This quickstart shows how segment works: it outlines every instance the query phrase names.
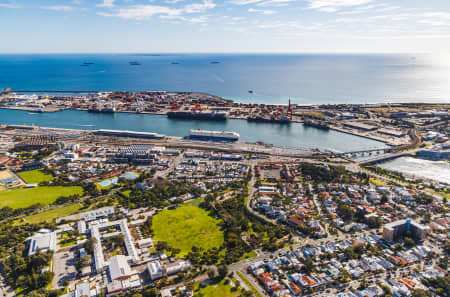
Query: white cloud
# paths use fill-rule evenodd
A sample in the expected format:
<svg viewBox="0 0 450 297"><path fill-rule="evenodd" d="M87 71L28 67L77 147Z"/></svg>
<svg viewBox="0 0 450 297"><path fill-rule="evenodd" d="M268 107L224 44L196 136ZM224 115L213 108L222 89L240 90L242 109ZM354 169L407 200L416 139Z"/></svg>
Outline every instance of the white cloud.
<svg viewBox="0 0 450 297"><path fill-rule="evenodd" d="M185 6L183 10L187 13L198 13L203 12L209 9L215 8L216 4L211 0L203 0L203 2L201 3L196 3L190 4Z"/></svg>
<svg viewBox="0 0 450 297"><path fill-rule="evenodd" d="M116 9L112 12L97 12L98 15L109 17L118 17L126 19L142 20L149 19L155 16L165 19L176 19L183 20L195 23L204 23L208 19L204 16L200 16L195 18L187 18L185 14L194 14L203 13L208 10L216 7L216 4L211 0L203 0L202 2L189 4L179 8L173 8L168 6L156 5L136 5L127 7L123 7Z"/></svg>
<svg viewBox="0 0 450 297"><path fill-rule="evenodd" d="M113 7L114 5L115 0L103 0L102 3L97 5L99 7Z"/></svg>
<svg viewBox="0 0 450 297"><path fill-rule="evenodd" d="M261 0L232 0L231 3L238 5L245 5L258 3L263 1Z"/></svg>
<svg viewBox="0 0 450 297"><path fill-rule="evenodd" d="M314 9L326 12L335 12L345 8L353 7L368 4L374 1L375 0L307 0L309 3L309 7L310 9Z"/></svg>
<svg viewBox="0 0 450 297"><path fill-rule="evenodd" d="M259 6L284 6L288 4L289 3L299 1L297 0L232 0L231 3L238 5L248 5L255 4Z"/></svg>
<svg viewBox="0 0 450 297"><path fill-rule="evenodd" d="M114 16L126 19L130 19L141 20L152 18L153 16L158 15L164 16L167 18L174 18L181 17L182 11L178 9L173 9L168 7L155 5L136 5L131 7L123 8L118 9L115 13L107 13L99 12L98 14L102 16Z"/></svg>
<svg viewBox="0 0 450 297"><path fill-rule="evenodd" d="M57 6L44 6L40 8L44 9L58 11L69 11L73 10L73 7L69 6L59 5L61 6L55 5Z"/></svg>
<svg viewBox="0 0 450 297"><path fill-rule="evenodd" d="M248 11L249 12L262 13L260 14L269 15L274 14L277 12L273 10L267 10L259 9L249 8Z"/></svg>
<svg viewBox="0 0 450 297"><path fill-rule="evenodd" d="M0 3L0 8L21 8L21 6L19 5L8 3Z"/></svg>

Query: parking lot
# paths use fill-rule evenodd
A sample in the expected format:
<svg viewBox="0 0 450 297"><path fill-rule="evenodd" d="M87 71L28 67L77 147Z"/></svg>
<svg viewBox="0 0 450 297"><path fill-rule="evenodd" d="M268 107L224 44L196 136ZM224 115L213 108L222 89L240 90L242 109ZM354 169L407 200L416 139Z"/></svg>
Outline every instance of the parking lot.
<svg viewBox="0 0 450 297"><path fill-rule="evenodd" d="M53 285L53 288L64 288L64 282L67 278L69 281L75 279L77 273L74 265L76 260L76 249L72 248L71 250L61 250L54 254L54 273L55 273L52 285Z"/></svg>

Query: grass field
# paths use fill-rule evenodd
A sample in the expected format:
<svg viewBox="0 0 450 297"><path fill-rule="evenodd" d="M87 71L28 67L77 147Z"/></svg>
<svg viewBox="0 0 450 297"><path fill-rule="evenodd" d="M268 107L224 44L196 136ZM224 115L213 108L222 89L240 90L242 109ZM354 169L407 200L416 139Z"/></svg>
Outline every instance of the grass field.
<svg viewBox="0 0 450 297"><path fill-rule="evenodd" d="M237 288L232 287L229 283L227 284L225 280L223 280L218 283L212 284L211 284L205 287L201 288L199 283L196 285L194 291L194 296L215 297L231 297L240 296L241 291Z"/></svg>
<svg viewBox="0 0 450 297"><path fill-rule="evenodd" d="M253 285L241 272L238 271L236 272L242 280L252 292L255 295L253 296L262 297L262 296L259 292Z"/></svg>
<svg viewBox="0 0 450 297"><path fill-rule="evenodd" d="M372 178L370 178L370 182L375 185L384 186L388 185L384 182L378 179Z"/></svg>
<svg viewBox="0 0 450 297"><path fill-rule="evenodd" d="M57 208L46 211L36 214L25 217L22 219L17 221L17 224L26 223L35 224L43 222L51 222L53 219L73 214L77 212L78 212L82 205L78 203L71 205Z"/></svg>
<svg viewBox="0 0 450 297"><path fill-rule="evenodd" d="M70 187L57 186L53 187L44 187L28 188L24 188L9 190L5 190L0 192L0 208L8 206L14 209L21 208L25 208L34 204L39 203L46 205L53 203L58 197L65 196L76 195L74 194L82 195L83 191L82 187Z"/></svg>
<svg viewBox="0 0 450 297"><path fill-rule="evenodd" d="M182 252L177 256L182 257L190 251L193 246L201 247L205 249L210 249L214 247L218 248L224 243L224 237L219 225L221 221L209 216L206 211L194 205L184 205L174 210L164 210L153 217L153 223L154 239L158 241L166 241L170 247L179 248Z"/></svg>
<svg viewBox="0 0 450 297"><path fill-rule="evenodd" d="M49 181L53 180L53 176L49 174L44 173L43 170L38 170L26 171L18 173L18 174L26 183L31 184L37 184L44 181Z"/></svg>
<svg viewBox="0 0 450 297"><path fill-rule="evenodd" d="M130 197L131 190L124 190L126 191L122 191L121 194L125 195L126 197Z"/></svg>

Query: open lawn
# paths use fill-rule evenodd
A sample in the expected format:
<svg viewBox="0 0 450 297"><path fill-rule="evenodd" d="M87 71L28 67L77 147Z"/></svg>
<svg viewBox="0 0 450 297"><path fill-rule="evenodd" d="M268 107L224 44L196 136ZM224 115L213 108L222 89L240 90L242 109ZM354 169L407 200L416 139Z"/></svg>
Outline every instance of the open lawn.
<svg viewBox="0 0 450 297"><path fill-rule="evenodd" d="M17 224L27 223L34 224L40 223L43 222L51 222L53 219L73 214L77 212L78 212L81 207L81 204L77 203L71 205L57 208L46 211L36 214L24 217L23 219L17 220Z"/></svg>
<svg viewBox="0 0 450 297"><path fill-rule="evenodd" d="M53 187L19 188L21 189L5 190L0 192L0 208L8 206L14 209L21 208L25 208L34 204L39 203L46 205L53 203L56 199L62 196L78 195L82 195L83 191L82 187L73 187L55 186Z"/></svg>
<svg viewBox="0 0 450 297"><path fill-rule="evenodd" d="M124 190L126 191L123 191L120 193L127 197L130 197L131 190Z"/></svg>
<svg viewBox="0 0 450 297"><path fill-rule="evenodd" d="M218 224L222 222L210 216L206 211L194 205L181 205L178 209L172 210L164 210L153 217L152 224L154 232L154 239L158 241L166 241L170 247L177 248L181 250L179 257L182 257L190 251L193 246L201 247L205 249L210 249L214 247L218 248L224 243L224 236Z"/></svg>
<svg viewBox="0 0 450 297"><path fill-rule="evenodd" d="M229 297L240 296L240 292L241 293L239 289L231 286L231 284L227 283L226 284L226 280L223 280L218 283L214 283L209 285L205 287L201 287L200 284L196 284L194 291L194 296L215 297Z"/></svg>
<svg viewBox="0 0 450 297"><path fill-rule="evenodd" d="M247 286L252 292L254 296L258 297L262 297L262 296L259 292L253 285L241 272L237 271L236 272L238 275Z"/></svg>
<svg viewBox="0 0 450 297"><path fill-rule="evenodd" d="M378 179L372 178L370 178L370 182L375 185L384 186L388 185L384 182Z"/></svg>
<svg viewBox="0 0 450 297"><path fill-rule="evenodd" d="M39 169L39 170L26 171L18 173L18 174L26 183L31 184L37 184L44 181L49 181L53 180L53 176L49 174L44 173L43 170Z"/></svg>

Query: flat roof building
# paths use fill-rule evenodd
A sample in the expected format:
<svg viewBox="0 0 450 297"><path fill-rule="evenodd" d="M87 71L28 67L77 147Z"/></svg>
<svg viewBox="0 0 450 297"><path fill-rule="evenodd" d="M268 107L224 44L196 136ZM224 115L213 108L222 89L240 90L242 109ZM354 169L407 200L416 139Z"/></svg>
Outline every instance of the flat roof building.
<svg viewBox="0 0 450 297"><path fill-rule="evenodd" d="M148 265L147 265L150 277L151 280L155 280L161 278L163 275L162 267L160 261L155 261L148 263Z"/></svg>
<svg viewBox="0 0 450 297"><path fill-rule="evenodd" d="M68 297L85 297L96 296L96 291L95 289L93 290L90 289L90 284L88 281L84 281L84 282L77 284L74 291L70 292L68 295Z"/></svg>
<svg viewBox="0 0 450 297"><path fill-rule="evenodd" d="M387 241L392 241L396 240L401 237L406 235L409 233L416 239L420 240L424 240L426 236L426 232L429 228L410 219L403 219L405 220L400 220L384 225L383 234L383 239Z"/></svg>
<svg viewBox="0 0 450 297"><path fill-rule="evenodd" d="M375 125L372 125L360 122L345 122L344 125L344 127L352 129L355 129L365 131L374 131L378 129L379 128Z"/></svg>
<svg viewBox="0 0 450 297"><path fill-rule="evenodd" d="M50 230L45 229L41 229L38 234L35 235L29 238L29 247L28 256L34 255L37 252L38 248L41 252L54 251L56 250L56 233Z"/></svg>
<svg viewBox="0 0 450 297"><path fill-rule="evenodd" d="M102 218L106 218L114 214L114 207L106 207L104 208L103 208L86 212L83 214L84 218L84 220L88 222Z"/></svg>
<svg viewBox="0 0 450 297"><path fill-rule="evenodd" d="M127 220L123 219L118 221L108 222L97 224L93 223L90 228L91 236L97 239L97 241L94 247L94 258L96 271L100 272L104 270L108 264L104 258L101 240L106 237L110 237L113 233L101 234L101 230L106 230L111 227L118 226L120 231L114 232L115 235L121 233L124 237L124 241L127 253L127 259L134 261L134 262L139 261L140 258L134 244L134 240L129 230Z"/></svg>
<svg viewBox="0 0 450 297"><path fill-rule="evenodd" d="M112 280L122 279L126 279L135 274L137 273L133 271L132 271L128 262L128 257L123 255L118 255L111 257L109 260L109 271L111 279Z"/></svg>

